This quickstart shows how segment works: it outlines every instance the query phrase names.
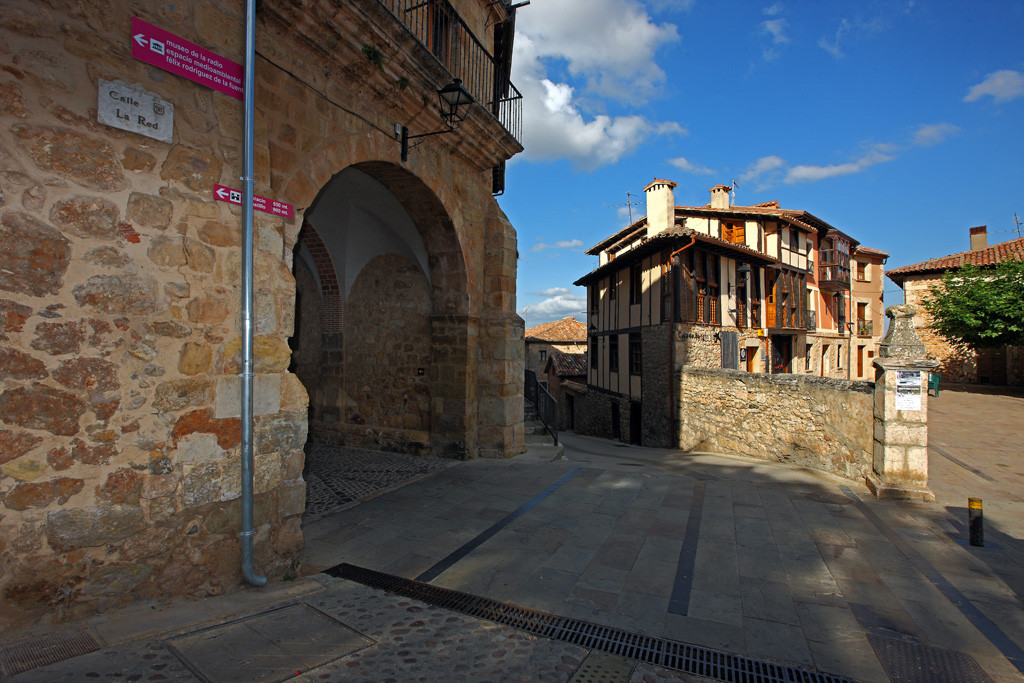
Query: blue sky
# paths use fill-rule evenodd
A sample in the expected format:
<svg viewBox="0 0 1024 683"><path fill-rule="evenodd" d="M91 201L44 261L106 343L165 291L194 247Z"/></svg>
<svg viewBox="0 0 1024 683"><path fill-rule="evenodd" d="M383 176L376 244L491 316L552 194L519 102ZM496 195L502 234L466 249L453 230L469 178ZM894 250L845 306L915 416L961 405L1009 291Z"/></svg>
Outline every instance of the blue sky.
<svg viewBox="0 0 1024 683"><path fill-rule="evenodd" d="M711 185L738 183L734 202L742 205L778 199L784 208L808 210L867 245L890 253L887 269L968 249L968 227L987 224L990 244L1015 238L1014 213L1024 219L1024 2L1004 0L972 1L754 2L722 0L534 0L518 13L513 80L524 94L524 152L509 163L506 194L498 200L519 235L518 310L529 326L571 315L584 319L585 292L571 283L598 264L585 250L627 223L627 191L634 196L633 219L645 213L642 188L655 177L675 180L677 204L703 205ZM886 279L886 305L902 302L901 290Z"/></svg>

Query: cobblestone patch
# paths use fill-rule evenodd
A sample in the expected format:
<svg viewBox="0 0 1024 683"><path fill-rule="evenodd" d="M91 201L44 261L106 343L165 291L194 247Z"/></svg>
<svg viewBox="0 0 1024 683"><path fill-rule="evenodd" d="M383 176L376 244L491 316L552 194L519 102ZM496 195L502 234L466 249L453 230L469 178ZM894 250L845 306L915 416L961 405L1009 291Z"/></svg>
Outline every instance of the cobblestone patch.
<svg viewBox="0 0 1024 683"><path fill-rule="evenodd" d="M364 499L399 487L413 480L455 465L458 461L448 459L348 448L316 443L307 443L304 477L307 483L306 500L306 509L303 516L304 523L314 521Z"/></svg>
<svg viewBox="0 0 1024 683"><path fill-rule="evenodd" d="M583 648L532 636L508 627L473 618L342 580L322 576L329 589L319 598L306 601L365 636L377 641L375 645L308 672L294 680L301 681L373 681L382 683L404 681L567 681L579 667L588 652Z"/></svg>

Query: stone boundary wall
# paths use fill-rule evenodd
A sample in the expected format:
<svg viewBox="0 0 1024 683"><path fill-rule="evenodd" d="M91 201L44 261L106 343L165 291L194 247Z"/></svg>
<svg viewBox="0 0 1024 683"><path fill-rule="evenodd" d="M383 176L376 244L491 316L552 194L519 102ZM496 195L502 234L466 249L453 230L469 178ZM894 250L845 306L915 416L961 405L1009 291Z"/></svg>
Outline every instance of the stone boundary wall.
<svg viewBox="0 0 1024 683"><path fill-rule="evenodd" d="M575 418L576 422L575 433L585 435L608 439L617 439L627 442L629 434L629 418L630 402L628 398L595 390L591 388L587 393L579 395L575 403ZM612 416L612 406L616 402L619 406L619 433L617 437L614 432Z"/></svg>
<svg viewBox="0 0 1024 683"><path fill-rule="evenodd" d="M722 452L779 462L788 462L854 479L862 478L872 471L873 397L874 384L870 382L841 380L789 374L768 375L729 370L683 367L680 376L679 447L684 450Z"/></svg>

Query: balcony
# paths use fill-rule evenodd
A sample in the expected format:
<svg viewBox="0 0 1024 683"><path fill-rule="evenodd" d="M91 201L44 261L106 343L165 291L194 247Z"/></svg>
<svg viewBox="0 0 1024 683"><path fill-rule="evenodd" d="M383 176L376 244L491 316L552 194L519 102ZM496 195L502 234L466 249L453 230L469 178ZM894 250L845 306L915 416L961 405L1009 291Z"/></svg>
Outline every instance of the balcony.
<svg viewBox="0 0 1024 683"><path fill-rule="evenodd" d="M843 255L834 250L822 251L817 273L817 283L820 289L833 291L850 290L850 271L848 254L844 260Z"/></svg>
<svg viewBox="0 0 1024 683"><path fill-rule="evenodd" d="M480 105L487 109L518 142L522 140L522 95L510 81L508 75L512 54L503 55L499 61L483 46L447 0L377 0L394 14L413 34L422 45L434 55L453 77L461 79L463 85ZM511 47L511 36L502 34L495 42L507 52ZM499 31L501 24L494 28Z"/></svg>
<svg viewBox="0 0 1024 683"><path fill-rule="evenodd" d="M867 319L868 320L861 319L857 319L855 328L857 336L873 336L873 320Z"/></svg>
<svg viewBox="0 0 1024 683"><path fill-rule="evenodd" d="M816 310L812 309L805 309L804 313L805 319L805 329L812 331L817 330L817 317Z"/></svg>

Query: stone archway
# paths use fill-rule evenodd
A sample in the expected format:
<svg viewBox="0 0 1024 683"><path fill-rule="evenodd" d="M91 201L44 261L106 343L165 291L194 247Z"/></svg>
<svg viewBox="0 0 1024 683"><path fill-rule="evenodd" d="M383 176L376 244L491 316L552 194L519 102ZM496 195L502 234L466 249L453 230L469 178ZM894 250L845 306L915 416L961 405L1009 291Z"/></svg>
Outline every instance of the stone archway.
<svg viewBox="0 0 1024 683"><path fill-rule="evenodd" d="M310 393L310 439L351 446L462 458L474 456L476 425L472 402L475 383L472 348L477 333L475 319L469 315L468 281L462 248L449 215L432 191L412 173L384 161L351 165L326 181L306 215L295 253L298 323L294 343L295 369ZM319 340L319 367L308 363ZM317 325L308 319L320 311L318 340Z"/></svg>

